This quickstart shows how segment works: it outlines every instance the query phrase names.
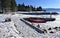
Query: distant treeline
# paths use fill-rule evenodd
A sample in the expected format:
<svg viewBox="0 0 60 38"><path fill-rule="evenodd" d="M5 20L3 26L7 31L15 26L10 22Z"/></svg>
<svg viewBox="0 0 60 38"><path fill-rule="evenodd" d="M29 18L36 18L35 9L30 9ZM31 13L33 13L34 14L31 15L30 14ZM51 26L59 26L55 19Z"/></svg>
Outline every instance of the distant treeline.
<svg viewBox="0 0 60 38"><path fill-rule="evenodd" d="M18 4L17 9L18 7L18 11L42 11L43 10L41 6L40 6L36 8L31 5L25 5L24 3L22 4Z"/></svg>
<svg viewBox="0 0 60 38"><path fill-rule="evenodd" d="M31 6L33 5L26 5L23 3L24 4L19 4L17 5L15 0L0 0L0 13L1 11L4 12L9 12L22 11L42 11L43 10L41 6L37 7L38 8Z"/></svg>

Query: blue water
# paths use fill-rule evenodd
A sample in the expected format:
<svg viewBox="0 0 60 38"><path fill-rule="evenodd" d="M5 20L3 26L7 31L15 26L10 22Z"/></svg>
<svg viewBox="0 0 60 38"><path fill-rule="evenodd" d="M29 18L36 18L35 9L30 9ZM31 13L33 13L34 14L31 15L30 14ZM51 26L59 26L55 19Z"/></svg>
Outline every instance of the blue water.
<svg viewBox="0 0 60 38"><path fill-rule="evenodd" d="M45 9L46 11L51 12L60 12L60 9Z"/></svg>

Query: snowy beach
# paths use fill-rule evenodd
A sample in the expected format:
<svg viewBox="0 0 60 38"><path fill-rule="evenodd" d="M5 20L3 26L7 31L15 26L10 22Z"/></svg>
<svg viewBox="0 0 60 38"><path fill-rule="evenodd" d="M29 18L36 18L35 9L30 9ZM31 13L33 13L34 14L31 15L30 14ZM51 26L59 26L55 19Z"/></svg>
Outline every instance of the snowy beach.
<svg viewBox="0 0 60 38"><path fill-rule="evenodd" d="M37 23L33 23L33 26L32 23L29 22L24 20L23 18L29 17L29 14L28 16L21 14L13 14L15 15L9 14L0 14L0 37L3 38L10 38L15 37L13 38L22 37L26 37L24 38L28 37L26 38L32 37L37 38L35 37L48 38L48 37L50 38L54 37L52 38L59 37L60 38L60 29L58 28L58 30L53 29L56 28L54 27L60 27L60 15L56 15L56 16L53 15L52 17L56 18L56 20L52 22L42 23ZM5 22L6 17L7 18L11 18L11 21L7 22ZM43 34L43 29L46 29L47 31L47 33L44 32ZM40 28L37 27L38 24L39 24ZM51 30L47 30L50 28L53 28ZM38 15L37 18L38 17L42 17ZM52 31L55 33L50 33ZM36 16L33 15L33 17L36 17ZM44 16L43 15L43 17L44 17ZM49 16L48 15L48 17L49 17Z"/></svg>

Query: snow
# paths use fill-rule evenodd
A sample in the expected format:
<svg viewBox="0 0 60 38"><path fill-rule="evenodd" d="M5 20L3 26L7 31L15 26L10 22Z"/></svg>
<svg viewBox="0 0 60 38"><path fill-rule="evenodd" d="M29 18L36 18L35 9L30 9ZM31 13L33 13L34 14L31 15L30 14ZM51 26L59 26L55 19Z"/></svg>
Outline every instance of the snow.
<svg viewBox="0 0 60 38"><path fill-rule="evenodd" d="M36 38L36 37L40 37L40 38L48 38L49 37L49 38L52 38L52 37L55 38L55 37L59 37L60 38L60 31L53 29L54 27L60 27L60 15L57 15L57 16L53 16L54 18L56 18L56 21L53 21L53 22L47 22L47 23L33 23L33 26L36 27L36 29L34 29L28 25L25 22L29 23L30 25L32 25L32 23L29 22L24 20L23 18L26 18L29 17L29 16L26 15L22 15L22 14L14 14L13 16L12 14L0 14L0 36L1 38L11 38L14 37L14 38L17 38L17 37L25 37L26 38L26 37L33 37ZM47 33L42 33L42 34L41 33L38 33L38 31L36 29L38 29L42 31L42 29L46 29L48 31ZM11 18L11 22L4 22L6 18ZM52 28L52 30L49 31L48 28ZM55 32L53 34L52 33L49 33L51 31ZM38 24L40 25L40 28L37 27ZM40 16L36 16L36 17L40 17ZM25 21L24 23L23 21ZM35 17L35 16L32 16ZM22 20L19 20L22 19ZM30 16L30 17L32 17ZM23 20L23 21L22 20Z"/></svg>
<svg viewBox="0 0 60 38"><path fill-rule="evenodd" d="M19 33L14 26L14 23L12 22L7 22L5 23L0 23L0 38L8 38L15 37L19 37L18 33Z"/></svg>

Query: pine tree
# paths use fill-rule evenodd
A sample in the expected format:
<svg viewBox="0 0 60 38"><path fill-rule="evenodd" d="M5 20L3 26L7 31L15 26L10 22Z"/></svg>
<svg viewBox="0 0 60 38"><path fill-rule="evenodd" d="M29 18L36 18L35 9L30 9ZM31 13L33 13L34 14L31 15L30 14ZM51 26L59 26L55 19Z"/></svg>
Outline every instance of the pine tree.
<svg viewBox="0 0 60 38"><path fill-rule="evenodd" d="M3 12L15 11L17 10L16 7L17 9L16 1L14 0L1 0L2 8Z"/></svg>
<svg viewBox="0 0 60 38"><path fill-rule="evenodd" d="M10 7L11 3L10 5L10 0L1 0L2 6L3 8Z"/></svg>
<svg viewBox="0 0 60 38"><path fill-rule="evenodd" d="M15 0L11 0L11 7L12 11L17 11L17 7L16 2Z"/></svg>
<svg viewBox="0 0 60 38"><path fill-rule="evenodd" d="M18 11L22 10L21 9L21 5L19 3L18 5Z"/></svg>
<svg viewBox="0 0 60 38"><path fill-rule="evenodd" d="M37 6L37 11L42 11L42 7L40 5L38 8Z"/></svg>

